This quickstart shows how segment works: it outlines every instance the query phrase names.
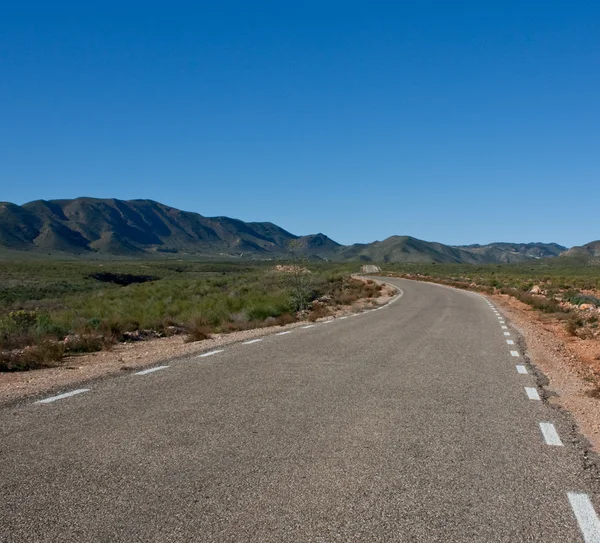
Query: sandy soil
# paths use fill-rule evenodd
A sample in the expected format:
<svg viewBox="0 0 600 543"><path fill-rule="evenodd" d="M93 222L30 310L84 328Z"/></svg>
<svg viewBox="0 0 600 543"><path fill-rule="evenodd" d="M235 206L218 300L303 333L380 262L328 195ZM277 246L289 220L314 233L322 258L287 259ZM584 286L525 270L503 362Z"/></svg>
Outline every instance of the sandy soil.
<svg viewBox="0 0 600 543"><path fill-rule="evenodd" d="M223 334L217 334L206 340L185 344L185 336L176 336L151 340L118 344L109 351L104 351L77 356L68 357L61 366L25 372L0 373L0 404L7 404L34 396L46 395L50 392L81 384L94 379L133 370L137 371L177 357L189 356L230 344L306 325L306 320L283 326L275 326ZM367 308L388 303L396 291L385 284L378 298L359 300L352 305L336 311L330 316L320 320L326 320L361 311Z"/></svg>

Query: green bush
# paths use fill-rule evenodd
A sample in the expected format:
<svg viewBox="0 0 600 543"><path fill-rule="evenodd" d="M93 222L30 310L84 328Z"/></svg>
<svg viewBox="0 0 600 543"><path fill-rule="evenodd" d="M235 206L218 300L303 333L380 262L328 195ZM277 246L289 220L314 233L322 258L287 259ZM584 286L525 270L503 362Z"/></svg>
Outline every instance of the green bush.
<svg viewBox="0 0 600 543"><path fill-rule="evenodd" d="M349 272L356 269L356 265L317 264L308 266L312 272L303 277L302 300L297 299L299 290L288 274L273 271L273 263L248 264L157 261L123 262L69 262L49 261L45 262L0 262L0 327L0 352L10 358L10 368L26 369L44 361L16 364L13 354L6 353L29 345L64 354L109 348L114 342L128 339L128 332L149 330L164 334L187 330L191 338L199 338L214 332L225 332L272 324L281 324L296 321L296 311L321 296L339 294L339 303L350 303L357 294L356 287L349 279ZM364 296L376 295L377 287L359 282ZM141 282L129 281L131 277L152 277L152 281ZM106 282L107 277L129 279Z"/></svg>

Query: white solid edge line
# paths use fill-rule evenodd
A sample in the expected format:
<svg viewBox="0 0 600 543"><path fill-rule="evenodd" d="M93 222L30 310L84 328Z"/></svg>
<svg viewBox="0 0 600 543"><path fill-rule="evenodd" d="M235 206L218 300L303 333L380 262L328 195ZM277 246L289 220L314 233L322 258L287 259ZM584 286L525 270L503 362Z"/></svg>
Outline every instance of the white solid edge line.
<svg viewBox="0 0 600 543"><path fill-rule="evenodd" d="M159 366L152 368L148 369L133 373L135 374L133 375L145 375L161 370L165 369L169 367L168 365L161 365L163 366Z"/></svg>
<svg viewBox="0 0 600 543"><path fill-rule="evenodd" d="M510 352L511 356L515 357L519 357L519 355L518 351L511 350Z"/></svg>
<svg viewBox="0 0 600 543"><path fill-rule="evenodd" d="M583 536L585 543L600 543L600 523L590 499L587 494L575 492L568 492L567 496Z"/></svg>
<svg viewBox="0 0 600 543"><path fill-rule="evenodd" d="M55 401L73 396L86 392L91 389L79 389L69 392L37 401L36 403L43 403L41 404L51 403Z"/></svg>
<svg viewBox="0 0 600 543"><path fill-rule="evenodd" d="M338 318L340 319L338 320L344 320L348 318L347 316L343 316Z"/></svg>
<svg viewBox="0 0 600 543"><path fill-rule="evenodd" d="M209 351L198 356L201 357L206 357L214 355L219 353L224 352L224 349L216 349L218 350Z"/></svg>
<svg viewBox="0 0 600 543"><path fill-rule="evenodd" d="M279 336L289 334L293 332L291 331L283 331L275 334Z"/></svg>
<svg viewBox="0 0 600 543"><path fill-rule="evenodd" d="M525 390L527 395L530 400L540 400L540 397L536 389L532 387L525 387Z"/></svg>
<svg viewBox="0 0 600 543"><path fill-rule="evenodd" d="M540 422L539 426L547 445L554 446L563 446L563 444L554 425L552 423L544 422Z"/></svg>
<svg viewBox="0 0 600 543"><path fill-rule="evenodd" d="M506 340L507 344L510 345L514 345L514 341L512 340Z"/></svg>
<svg viewBox="0 0 600 543"><path fill-rule="evenodd" d="M517 372L520 374L528 374L526 367L523 365L516 365Z"/></svg>
<svg viewBox="0 0 600 543"><path fill-rule="evenodd" d="M316 326L317 325L314 324L310 325L302 326L302 329L308 329Z"/></svg>
<svg viewBox="0 0 600 543"><path fill-rule="evenodd" d="M243 342L242 344L247 345L252 344L263 341L263 338L257 338L259 339L254 339Z"/></svg>

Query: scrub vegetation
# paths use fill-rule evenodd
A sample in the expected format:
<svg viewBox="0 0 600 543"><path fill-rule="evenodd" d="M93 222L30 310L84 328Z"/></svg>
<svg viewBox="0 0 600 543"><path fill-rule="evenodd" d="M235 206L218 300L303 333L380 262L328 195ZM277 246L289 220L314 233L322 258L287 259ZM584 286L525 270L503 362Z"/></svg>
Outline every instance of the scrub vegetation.
<svg viewBox="0 0 600 543"><path fill-rule="evenodd" d="M489 294L503 294L511 296L539 311L563 322L565 329L569 334L585 338L598 338L598 326L600 303L600 266L591 264L587 261L579 258L559 257L520 264L497 265L427 264L386 264L383 269L385 274L445 284L453 287L478 291Z"/></svg>
<svg viewBox="0 0 600 543"><path fill-rule="evenodd" d="M75 261L32 260L0 262L0 371L23 370L57 365L65 355L106 349L118 341L131 341L176 334L186 334L189 342L204 339L215 333L223 333L277 324L283 325L302 319L315 320L339 306L351 304L358 299L378 296L380 286L353 279L349 275L357 269L356 265L305 264L301 284L296 273L287 273L274 269L274 263L212 263L187 261L87 262Z"/></svg>

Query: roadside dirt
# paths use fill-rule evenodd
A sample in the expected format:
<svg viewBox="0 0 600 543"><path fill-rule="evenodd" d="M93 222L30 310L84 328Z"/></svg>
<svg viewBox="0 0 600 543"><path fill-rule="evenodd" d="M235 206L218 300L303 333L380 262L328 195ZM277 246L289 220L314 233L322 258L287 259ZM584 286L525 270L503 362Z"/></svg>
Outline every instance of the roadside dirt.
<svg viewBox="0 0 600 543"><path fill-rule="evenodd" d="M80 384L94 379L149 367L174 358L190 356L226 345L306 325L308 321L301 321L283 326L275 326L214 335L209 339L191 343L185 343L185 336L175 336L136 342L119 343L109 351L103 351L77 356L68 357L61 366L24 372L0 373L0 405L7 404L29 397L45 395L53 391ZM358 300L350 306L338 309L329 316L318 320L323 321L361 311L368 308L385 304L392 298L395 292L391 287L384 285L378 298Z"/></svg>
<svg viewBox="0 0 600 543"><path fill-rule="evenodd" d="M526 354L531 361L548 379L549 383L545 388L552 393L549 397L550 403L565 409L573 414L581 432L589 441L595 452L600 452L600 342L592 339L583 339L567 335L564 324L507 295L485 295L491 299L524 339L526 343Z"/></svg>

